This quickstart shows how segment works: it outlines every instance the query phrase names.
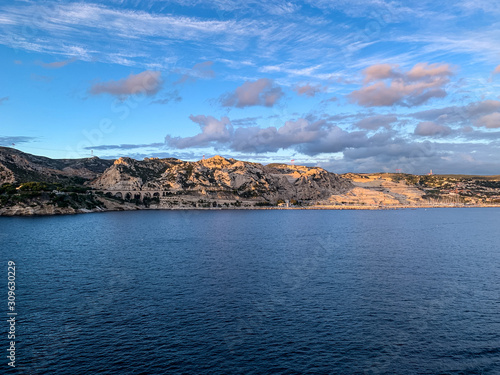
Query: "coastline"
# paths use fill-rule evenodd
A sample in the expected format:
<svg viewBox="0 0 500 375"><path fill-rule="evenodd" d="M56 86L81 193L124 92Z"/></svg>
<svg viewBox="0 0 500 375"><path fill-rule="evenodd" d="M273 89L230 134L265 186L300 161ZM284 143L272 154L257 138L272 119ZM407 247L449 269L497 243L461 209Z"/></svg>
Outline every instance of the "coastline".
<svg viewBox="0 0 500 375"><path fill-rule="evenodd" d="M245 210L364 210L368 211L379 210L427 209L436 208L500 208L500 204L479 205L439 204L431 204L427 205L325 205L319 205L288 207L197 207L163 207L156 205L152 205L147 207L132 205L123 205L118 207L106 208L98 207L93 209L73 208L69 207L65 208L60 208L51 206L27 207L22 207L16 206L0 208L0 217L39 217L65 215L108 212L133 211L153 210L158 211L222 211Z"/></svg>
<svg viewBox="0 0 500 375"><path fill-rule="evenodd" d="M156 210L290 210L379 210L437 208L500 207L500 175L484 176L460 175L415 175L399 173L348 173L341 175L329 172L319 167L311 167L273 163L265 165L216 156L194 162L171 158L146 158L142 161L124 157L114 160L103 160L96 158L63 160L42 158L10 148L0 147L0 170L4 181L0 187L0 216L43 216L111 211Z"/></svg>

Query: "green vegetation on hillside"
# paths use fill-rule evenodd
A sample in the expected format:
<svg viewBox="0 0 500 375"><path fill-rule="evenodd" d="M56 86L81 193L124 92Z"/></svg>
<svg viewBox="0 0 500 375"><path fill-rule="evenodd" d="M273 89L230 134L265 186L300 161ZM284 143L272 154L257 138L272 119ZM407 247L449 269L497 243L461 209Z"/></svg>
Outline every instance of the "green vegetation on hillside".
<svg viewBox="0 0 500 375"><path fill-rule="evenodd" d="M87 188L81 186L69 185L64 186L60 184L30 181L23 183L5 183L0 186L0 206L13 206L17 204L22 204L32 206L36 206L45 204L54 205L58 207L71 207L75 209L81 208L92 209L102 205L91 192L87 192Z"/></svg>

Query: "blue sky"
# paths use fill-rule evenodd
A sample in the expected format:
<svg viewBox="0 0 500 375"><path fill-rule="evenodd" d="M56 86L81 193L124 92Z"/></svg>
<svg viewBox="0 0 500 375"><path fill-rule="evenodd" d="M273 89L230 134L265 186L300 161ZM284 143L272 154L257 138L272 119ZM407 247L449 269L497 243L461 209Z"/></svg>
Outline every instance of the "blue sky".
<svg viewBox="0 0 500 375"><path fill-rule="evenodd" d="M154 1L0 1L0 56L0 145L14 146L22 151L57 158L87 157L93 154L102 158L129 157L177 157L188 161L216 155L264 163L287 162L321 166L333 172L370 172L402 170L409 173L447 173L500 174L500 23L500 10L491 1L391 1L377 0L331 1L190 0Z"/></svg>

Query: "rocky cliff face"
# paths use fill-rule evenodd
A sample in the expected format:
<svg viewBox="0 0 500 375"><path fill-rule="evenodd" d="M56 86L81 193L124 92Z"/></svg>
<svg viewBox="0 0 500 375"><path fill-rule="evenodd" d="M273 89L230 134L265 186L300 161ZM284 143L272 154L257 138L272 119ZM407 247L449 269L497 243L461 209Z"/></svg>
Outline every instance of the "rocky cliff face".
<svg viewBox="0 0 500 375"><path fill-rule="evenodd" d="M223 158L219 156L195 162L188 162L173 158L160 159L150 158L140 161L129 158L120 158L116 160L103 160L98 158L72 159L53 159L32 155L10 148L0 147L0 215L45 215L110 210L131 210L149 208L161 209L178 208L252 208L277 204L281 200L298 201L304 206L339 208L348 207L362 207L480 205L500 205L500 176L428 175L393 174L389 173L361 174L350 173L340 176L320 168L279 164L265 165Z"/></svg>
<svg viewBox="0 0 500 375"><path fill-rule="evenodd" d="M274 205L280 200L297 200L307 204L327 199L333 195L345 193L352 189L353 185L350 181L323 169L279 164L266 165L223 158L219 156L195 162L188 162L173 158L160 159L156 158L148 158L141 161L129 158L120 158L116 160L103 160L98 158L74 159L53 159L32 155L13 149L0 147L0 205L21 208L36 206L43 207L45 201L58 205L71 206L76 210L81 206L85 208L87 198L84 192L91 191L103 195L107 193L127 201L141 200L141 204L158 204L171 207L181 206L192 207L209 204L213 207L224 204L228 205L243 201L246 208L260 202ZM82 199L73 198L64 200L62 193L82 194ZM43 184L26 184L29 181Z"/></svg>
<svg viewBox="0 0 500 375"><path fill-rule="evenodd" d="M313 168L275 164L266 166L256 163L245 162L216 156L212 158L195 162L186 162L176 159L147 159L140 161L128 158L120 158L89 185L97 190L126 191L156 191L205 197L212 199L236 199L240 198L274 202L279 199L314 200L327 198L334 194L340 194L350 190L353 186L349 181L320 168Z"/></svg>

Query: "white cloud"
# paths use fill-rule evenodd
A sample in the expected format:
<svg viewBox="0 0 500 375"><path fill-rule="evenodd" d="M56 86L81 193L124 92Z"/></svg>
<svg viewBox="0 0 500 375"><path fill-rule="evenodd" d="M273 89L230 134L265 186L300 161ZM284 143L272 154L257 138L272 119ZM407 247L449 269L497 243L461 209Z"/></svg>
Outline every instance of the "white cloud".
<svg viewBox="0 0 500 375"><path fill-rule="evenodd" d="M444 125L440 125L433 122L420 122L416 127L414 131L414 135L425 136L442 136L451 134L452 130L450 127Z"/></svg>
<svg viewBox="0 0 500 375"><path fill-rule="evenodd" d="M493 113L480 117L479 119L475 121L475 125L479 127L494 128L500 128L500 113L498 112L493 112Z"/></svg>
<svg viewBox="0 0 500 375"><path fill-rule="evenodd" d="M494 100L482 100L484 101L475 102L462 106L455 106L440 108L417 112L409 115L419 120L430 121L442 124L465 125L474 124L479 118L500 110L500 101Z"/></svg>
<svg viewBox="0 0 500 375"><path fill-rule="evenodd" d="M61 68L77 60L76 59L75 57L69 59L61 61L56 61L51 63L37 62L37 64L45 68L56 69Z"/></svg>
<svg viewBox="0 0 500 375"><path fill-rule="evenodd" d="M165 138L166 144L171 147L181 149L195 147L202 147L226 143L229 142L233 133L233 128L228 118L227 117L223 117L219 120L211 116L200 115L196 116L191 115L190 119L199 125L202 131L202 132L194 136L182 138L180 137L172 137L168 135Z"/></svg>
<svg viewBox="0 0 500 375"><path fill-rule="evenodd" d="M89 91L91 94L96 95L105 93L120 97L135 94L142 94L151 96L157 93L160 89L162 85L161 74L160 72L149 71L145 71L134 75L135 74L130 74L127 78L115 81L111 80L112 81L94 83L91 87Z"/></svg>
<svg viewBox="0 0 500 375"><path fill-rule="evenodd" d="M354 124L357 128L368 130L377 130L381 127L389 129L391 124L397 121L397 117L390 115L376 115L374 116L366 117L362 119Z"/></svg>
<svg viewBox="0 0 500 375"><path fill-rule="evenodd" d="M234 130L232 125L227 117L217 120L210 116L191 116L192 120L200 124L202 132L194 136L185 138L166 136L165 141L171 147L180 148L212 146L238 152L264 153L269 152L275 152L281 149L292 149L308 155L316 155L322 153L329 153L340 152L348 148L367 147L373 142L378 143L384 140L386 136L375 135L369 138L364 131L348 132L323 120L317 121L310 121L302 118L295 121L286 121L280 128L273 127L261 128L256 126L240 127Z"/></svg>
<svg viewBox="0 0 500 375"><path fill-rule="evenodd" d="M14 144L28 143L33 141L37 139L37 137L21 136L0 136L0 146L5 146L10 147L16 145Z"/></svg>
<svg viewBox="0 0 500 375"><path fill-rule="evenodd" d="M447 83L449 83L449 77L454 74L451 68L448 64L436 64L418 63L409 71L405 72L396 69L397 67L386 64L370 66L363 71L365 77L364 81L365 85L361 89L353 91L349 95L350 100L364 107L401 105L402 106L414 106L422 104L433 98L441 98L447 95L444 89ZM385 80L389 81L387 84Z"/></svg>
<svg viewBox="0 0 500 375"><path fill-rule="evenodd" d="M300 94L300 96L304 95L308 97L314 97L316 94L324 92L327 90L326 86L319 85L314 85L307 83L308 84L300 85L296 85L294 88L294 92L295 90L299 96Z"/></svg>
<svg viewBox="0 0 500 375"><path fill-rule="evenodd" d="M260 105L261 106L272 107L284 95L280 87L275 85L272 80L266 78L262 78L252 82L248 81L237 88L234 92L224 95L220 98L222 106L241 108Z"/></svg>
<svg viewBox="0 0 500 375"><path fill-rule="evenodd" d="M184 83L188 81L196 81L196 79L207 79L215 77L215 72L211 68L214 62L210 61L206 61L199 63L195 64L191 69L186 70L178 80L173 84L179 84Z"/></svg>

